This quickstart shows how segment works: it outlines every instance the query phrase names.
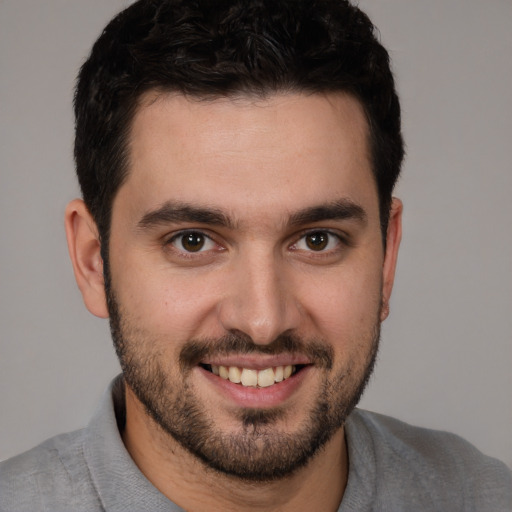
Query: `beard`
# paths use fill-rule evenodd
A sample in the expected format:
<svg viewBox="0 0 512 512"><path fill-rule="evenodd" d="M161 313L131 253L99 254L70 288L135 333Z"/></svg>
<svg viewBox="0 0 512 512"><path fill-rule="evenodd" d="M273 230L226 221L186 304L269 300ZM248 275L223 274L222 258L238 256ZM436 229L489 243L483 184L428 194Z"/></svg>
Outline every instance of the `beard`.
<svg viewBox="0 0 512 512"><path fill-rule="evenodd" d="M107 296L112 337L125 380L158 427L212 470L246 481L273 481L290 476L309 462L343 425L347 417L357 404L373 371L380 339L380 323L378 319L358 342L358 346L365 347L364 365L348 365L334 373L334 351L328 343L311 339L307 340L293 334L281 336L268 345L255 345L249 336L236 331L216 339L197 339L186 342L181 348L178 361L173 364L163 358L155 347L159 345L146 332L134 325L128 314L124 314L111 287L107 281ZM325 373L314 403L301 404L308 412L293 432L284 432L278 428L278 422L286 420L287 412L286 407L274 407L270 409L241 408L234 414L237 427L235 431L222 431L215 423L205 404L200 402L188 378L192 370L206 357L234 354L275 354L290 353L306 355L316 369Z"/></svg>

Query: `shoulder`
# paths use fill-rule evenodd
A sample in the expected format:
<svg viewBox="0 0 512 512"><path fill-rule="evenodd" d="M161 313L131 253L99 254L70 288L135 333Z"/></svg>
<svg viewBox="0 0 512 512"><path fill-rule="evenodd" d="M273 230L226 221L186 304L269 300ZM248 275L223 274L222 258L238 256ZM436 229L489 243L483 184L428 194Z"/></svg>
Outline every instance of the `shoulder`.
<svg viewBox="0 0 512 512"><path fill-rule="evenodd" d="M381 451L404 460L408 460L438 467L457 469L463 463L462 471L466 472L474 468L488 467L497 469L499 472L507 474L509 471L504 464L497 460L484 455L476 448L458 435L448 432L418 427L388 416L361 410L355 410L350 420L357 424L359 428L365 428L372 438L378 443L375 447L377 451Z"/></svg>
<svg viewBox="0 0 512 512"><path fill-rule="evenodd" d="M83 443L83 429L75 432L59 435L46 441L33 449L0 463L0 512L50 510L57 512L61 510L79 510L75 505L77 497L91 485L82 449Z"/></svg>
<svg viewBox="0 0 512 512"><path fill-rule="evenodd" d="M440 503L460 503L460 510L502 510L498 507L512 507L512 481L511 472L504 463L483 454L471 444L455 434L413 426L390 417L365 411L355 410L347 422L347 439L352 438L354 452L356 457L366 450L366 454L370 453L377 475L377 488L388 493L406 494L409 492L417 496L426 495L430 501L435 499ZM360 445L372 445L370 450Z"/></svg>

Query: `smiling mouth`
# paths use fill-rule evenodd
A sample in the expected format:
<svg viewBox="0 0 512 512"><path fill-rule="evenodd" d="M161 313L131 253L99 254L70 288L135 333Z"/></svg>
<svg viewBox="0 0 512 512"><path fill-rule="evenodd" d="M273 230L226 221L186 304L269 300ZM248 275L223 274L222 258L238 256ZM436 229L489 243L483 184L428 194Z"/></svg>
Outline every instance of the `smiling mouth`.
<svg viewBox="0 0 512 512"><path fill-rule="evenodd" d="M223 379L228 380L233 383L246 387L261 388L268 387L279 383L289 378L297 373L307 365L291 365L271 367L261 370L246 368L242 368L235 366L220 366L208 364L200 364L201 367Z"/></svg>

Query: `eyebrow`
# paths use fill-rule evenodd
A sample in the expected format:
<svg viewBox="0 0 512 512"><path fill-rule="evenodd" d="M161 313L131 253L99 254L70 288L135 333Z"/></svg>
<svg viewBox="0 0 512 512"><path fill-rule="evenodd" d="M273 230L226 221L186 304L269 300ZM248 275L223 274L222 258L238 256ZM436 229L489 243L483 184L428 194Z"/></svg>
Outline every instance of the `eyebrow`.
<svg viewBox="0 0 512 512"><path fill-rule="evenodd" d="M233 228L233 223L229 217L219 209L206 207L196 207L188 204L177 202L167 202L157 209L147 212L138 223L138 227L143 228L149 228L170 223L189 222L194 222L209 225Z"/></svg>
<svg viewBox="0 0 512 512"><path fill-rule="evenodd" d="M293 226L301 225L329 220L354 220L365 224L367 220L367 214L363 207L349 199L344 198L336 201L321 205L306 208L292 214L289 220L289 224Z"/></svg>
<svg viewBox="0 0 512 512"><path fill-rule="evenodd" d="M235 225L234 221L220 209L208 207L199 207L179 202L166 202L160 207L144 214L138 224L138 228L149 228L172 223L189 222L234 229ZM349 199L344 198L328 203L305 208L291 214L287 222L289 226L296 226L329 220L353 220L365 223L367 219L367 215L363 207Z"/></svg>

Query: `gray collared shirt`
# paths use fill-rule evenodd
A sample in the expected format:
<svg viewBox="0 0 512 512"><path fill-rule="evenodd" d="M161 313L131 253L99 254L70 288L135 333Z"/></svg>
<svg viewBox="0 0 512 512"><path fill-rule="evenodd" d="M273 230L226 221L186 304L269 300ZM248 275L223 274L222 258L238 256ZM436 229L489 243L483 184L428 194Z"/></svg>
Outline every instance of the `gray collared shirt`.
<svg viewBox="0 0 512 512"><path fill-rule="evenodd" d="M347 488L338 512L460 511L469 512L512 511L512 480L510 470L501 462L483 455L462 439L451 434L413 427L392 418L357 410L348 417L346 428L350 464ZM86 512L105 511L109 512L178 511L182 510L159 492L141 473L125 449L120 433L124 423L124 398L122 381L119 377L111 384L92 420L86 428L57 436L29 451L0 464L0 512Z"/></svg>

